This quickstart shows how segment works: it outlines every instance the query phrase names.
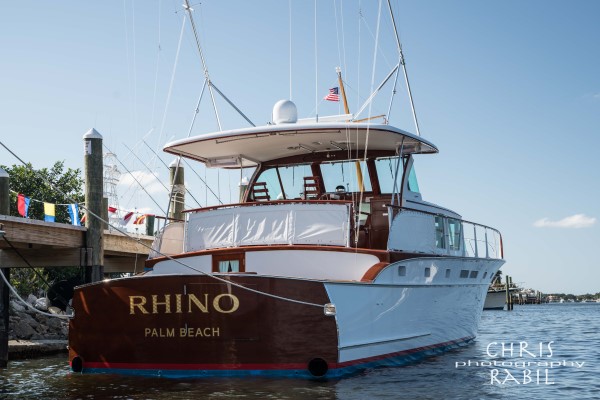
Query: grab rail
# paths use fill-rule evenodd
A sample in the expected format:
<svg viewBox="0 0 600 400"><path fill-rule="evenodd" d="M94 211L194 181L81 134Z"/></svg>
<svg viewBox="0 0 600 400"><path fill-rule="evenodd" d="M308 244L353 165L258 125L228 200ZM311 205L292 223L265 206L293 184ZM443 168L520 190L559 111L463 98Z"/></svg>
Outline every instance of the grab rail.
<svg viewBox="0 0 600 400"><path fill-rule="evenodd" d="M446 214L393 205L387 205L390 215L390 224L397 214L403 211L407 211L456 220L460 221L462 226L461 239L465 245L462 246L463 256L467 257L504 259L502 236L501 233L496 229L489 226L450 216ZM472 226L472 230L466 228L466 226ZM447 232L443 233L448 236Z"/></svg>

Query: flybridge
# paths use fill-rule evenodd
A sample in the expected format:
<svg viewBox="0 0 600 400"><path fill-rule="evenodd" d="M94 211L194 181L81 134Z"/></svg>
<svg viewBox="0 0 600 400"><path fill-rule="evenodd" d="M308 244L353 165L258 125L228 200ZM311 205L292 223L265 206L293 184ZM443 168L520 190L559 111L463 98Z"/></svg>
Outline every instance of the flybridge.
<svg viewBox="0 0 600 400"><path fill-rule="evenodd" d="M210 133L168 143L164 148L166 152L199 161L210 167L234 168L249 167L280 160L309 156L310 161L323 161L332 159L332 154L339 153L333 159L339 160L363 158L367 149L366 157L390 157L401 153L405 155L429 153L437 153L438 149L434 144L420 137L386 124L357 123L349 122L319 122L297 121L292 118L293 122Z"/></svg>

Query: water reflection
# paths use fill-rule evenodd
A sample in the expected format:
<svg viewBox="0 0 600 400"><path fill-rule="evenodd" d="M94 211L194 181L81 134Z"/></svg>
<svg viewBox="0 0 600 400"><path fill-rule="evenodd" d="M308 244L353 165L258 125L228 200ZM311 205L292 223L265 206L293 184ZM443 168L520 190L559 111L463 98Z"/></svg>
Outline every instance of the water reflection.
<svg viewBox="0 0 600 400"><path fill-rule="evenodd" d="M561 399L565 397L594 398L600 390L600 385L595 377L600 371L596 360L600 359L600 349L596 344L600 338L597 315L600 311L600 305L542 305L518 307L512 312L484 312L478 339L471 345L406 367L371 370L350 378L336 381L311 381L288 379L244 378L230 378L183 380L107 375L82 375L69 372L65 355L35 360L11 361L8 369L0 370L0 398L19 399L244 399L341 399L389 398L434 399L444 398L463 399L489 399L528 398ZM533 381L526 384L509 381L502 385L490 381L491 366L456 367L470 361L492 361L485 351L490 342L520 343L526 341L532 350L541 341L546 345L552 340L553 355L547 360L585 363L581 368L563 366L551 369L550 375L553 385ZM496 361L512 362L520 360L518 355L505 354ZM508 371L518 377L524 369L508 367ZM543 361L544 357L525 357L525 361Z"/></svg>

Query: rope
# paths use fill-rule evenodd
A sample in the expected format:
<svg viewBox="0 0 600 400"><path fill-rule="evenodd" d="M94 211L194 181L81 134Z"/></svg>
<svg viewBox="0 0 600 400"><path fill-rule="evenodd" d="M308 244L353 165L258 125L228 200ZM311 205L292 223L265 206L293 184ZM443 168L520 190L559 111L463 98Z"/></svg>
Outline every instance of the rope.
<svg viewBox="0 0 600 400"><path fill-rule="evenodd" d="M20 296L14 287L10 283L6 278L1 268L0 269L0 276L4 282L9 288L16 298L26 306L39 314L51 317L64 319L68 319L74 316L72 315L74 314L62 315L47 313L37 309L24 300Z"/></svg>
<svg viewBox="0 0 600 400"><path fill-rule="evenodd" d="M211 278L222 283L236 287L240 289L268 297L297 304L312 306L320 308L324 308L326 305L307 302L275 295L270 293L259 291L217 276L211 273L204 272L176 259L169 255L162 253L158 250L153 249L152 246L146 244L141 239L134 236L105 220L100 216L94 213L86 207L83 207L89 214L111 227L116 231L133 240L143 247L155 252L156 254L198 273ZM0 145L3 147L20 162L28 168L29 168L43 180L53 189L64 196L69 200L77 204L77 203L61 190L48 181L23 160L15 153L11 150L0 140ZM2 274L4 280L6 280Z"/></svg>
<svg viewBox="0 0 600 400"><path fill-rule="evenodd" d="M15 252L27 265L43 282L48 288L49 289L51 285L49 283L44 277L43 275L38 272L18 250L5 236L3 238L7 243ZM56 294L60 300L61 300L66 304L68 303L66 299L59 294L61 293L56 293Z"/></svg>
<svg viewBox="0 0 600 400"><path fill-rule="evenodd" d="M69 206L73 203L63 203L65 204L54 203L43 201L31 198L29 198L29 200L34 202L41 203L46 203L53 204L56 206ZM20 193L11 189L9 191L14 194L18 195L22 193Z"/></svg>

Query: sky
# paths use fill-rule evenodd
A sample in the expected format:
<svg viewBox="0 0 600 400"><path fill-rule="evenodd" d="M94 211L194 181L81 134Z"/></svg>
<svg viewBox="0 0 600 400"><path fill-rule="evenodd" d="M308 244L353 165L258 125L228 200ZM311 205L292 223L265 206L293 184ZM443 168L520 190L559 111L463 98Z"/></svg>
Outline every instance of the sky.
<svg viewBox="0 0 600 400"><path fill-rule="evenodd" d="M440 154L417 156L415 164L423 199L457 211L464 219L495 227L502 232L506 262L502 270L520 284L546 293L560 292L580 294L600 292L600 262L596 252L600 242L600 158L596 155L600 144L600 28L600 2L593 0L506 0L499 2L468 0L392 1L401 40L421 134L440 148ZM193 127L192 121L205 77L189 20L184 21L182 0L86 2L77 1L7 1L0 3L0 140L20 157L41 169L62 159L69 168L83 168L83 136L91 127L99 131L123 174L118 188L120 209L160 214L167 205L168 194L155 175L166 185L171 155L155 156L168 141L219 130L208 94L204 94ZM191 5L211 81L258 126L270 121L273 103L291 97L303 118L341 113L340 104L321 101L328 89L336 85L335 66L343 69L351 109L355 110L396 63L397 55L389 18L384 12L377 30L378 1L323 1L313 2L300 0L258 1L205 0ZM217 201L199 180L205 178L225 203L236 199L239 173L218 172L193 164L186 167L186 182L198 203L187 197L189 209ZM404 84L400 79L389 123L415 133ZM248 124L217 95L216 101L223 130L244 127ZM386 113L391 89L388 84L373 105L372 115ZM0 164L16 165L19 161L0 148ZM132 172L155 201L139 188L127 170Z"/></svg>

